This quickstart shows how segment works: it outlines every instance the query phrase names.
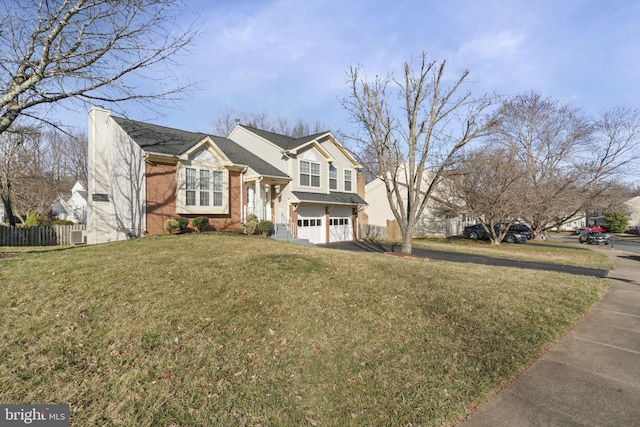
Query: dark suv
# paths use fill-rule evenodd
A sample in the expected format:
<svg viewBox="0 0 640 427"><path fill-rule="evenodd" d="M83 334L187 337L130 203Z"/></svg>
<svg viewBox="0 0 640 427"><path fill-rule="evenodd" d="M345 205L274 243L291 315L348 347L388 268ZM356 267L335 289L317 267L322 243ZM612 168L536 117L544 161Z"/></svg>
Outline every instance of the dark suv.
<svg viewBox="0 0 640 427"><path fill-rule="evenodd" d="M586 230L581 232L578 239L579 243L598 244L602 243L606 245L610 244L608 236L604 233L601 232L587 231Z"/></svg>
<svg viewBox="0 0 640 427"><path fill-rule="evenodd" d="M530 229L525 224L515 224L510 227L502 240L508 243L523 243L530 239L531 233ZM464 236L472 240L479 240L477 239L485 240L489 239L489 236L482 224L477 224L463 228L463 232ZM496 232L500 224L496 224ZM525 231L521 226L527 227Z"/></svg>

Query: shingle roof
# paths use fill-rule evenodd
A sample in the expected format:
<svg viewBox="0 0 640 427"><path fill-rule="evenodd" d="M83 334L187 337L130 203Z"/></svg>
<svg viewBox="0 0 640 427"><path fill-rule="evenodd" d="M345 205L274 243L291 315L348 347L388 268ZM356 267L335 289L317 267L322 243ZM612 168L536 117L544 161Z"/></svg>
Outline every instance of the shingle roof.
<svg viewBox="0 0 640 427"><path fill-rule="evenodd" d="M211 136L211 137L215 143L220 149L234 164L247 165L251 167L256 172L264 176L283 178L291 179L287 174L259 157L233 141L229 139L221 137Z"/></svg>
<svg viewBox="0 0 640 427"><path fill-rule="evenodd" d="M315 134L306 136L299 138L295 138L267 131L244 125L240 125L240 126L265 139L285 150L291 150L300 146L318 137L327 133L328 132L322 132Z"/></svg>
<svg viewBox="0 0 640 427"><path fill-rule="evenodd" d="M207 136L206 134L190 132L166 127L112 116L118 125L146 152L176 156L180 155L195 145Z"/></svg>
<svg viewBox="0 0 640 427"><path fill-rule="evenodd" d="M300 202L323 203L330 204L353 205L361 205L365 206L368 205L359 195L354 193L332 192L328 194L293 191L293 195L298 198Z"/></svg>
<svg viewBox="0 0 640 427"><path fill-rule="evenodd" d="M259 174L272 177L289 178L287 174L239 145L233 141L226 138L209 135L203 133L187 131L111 116L116 122L145 152L171 156L178 156L184 153L207 137L211 138L224 154L235 164L249 166Z"/></svg>

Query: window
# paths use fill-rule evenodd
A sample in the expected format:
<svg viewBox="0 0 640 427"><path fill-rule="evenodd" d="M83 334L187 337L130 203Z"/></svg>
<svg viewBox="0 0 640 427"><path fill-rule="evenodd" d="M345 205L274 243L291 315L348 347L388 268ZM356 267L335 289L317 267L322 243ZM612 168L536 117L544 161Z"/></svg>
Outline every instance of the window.
<svg viewBox="0 0 640 427"><path fill-rule="evenodd" d="M223 202L223 171L213 171L213 206L222 206Z"/></svg>
<svg viewBox="0 0 640 427"><path fill-rule="evenodd" d="M210 206L219 207L223 207L223 198L224 178L223 171L212 171L205 169L186 168L185 173L185 202L186 206L200 206L205 207Z"/></svg>
<svg viewBox="0 0 640 427"><path fill-rule="evenodd" d="M185 187L186 189L186 206L196 206L196 170L191 168L187 168L186 171Z"/></svg>
<svg viewBox="0 0 640 427"><path fill-rule="evenodd" d="M199 183L200 197L200 206L209 206L210 201L210 197L209 170L200 170L200 179Z"/></svg>
<svg viewBox="0 0 640 427"><path fill-rule="evenodd" d="M336 169L333 165L329 165L329 184L330 190L337 190L337 167Z"/></svg>
<svg viewBox="0 0 640 427"><path fill-rule="evenodd" d="M344 191L352 191L352 171L350 170L345 170L344 173Z"/></svg>
<svg viewBox="0 0 640 427"><path fill-rule="evenodd" d="M300 185L303 186L320 187L320 164L307 161L300 161Z"/></svg>

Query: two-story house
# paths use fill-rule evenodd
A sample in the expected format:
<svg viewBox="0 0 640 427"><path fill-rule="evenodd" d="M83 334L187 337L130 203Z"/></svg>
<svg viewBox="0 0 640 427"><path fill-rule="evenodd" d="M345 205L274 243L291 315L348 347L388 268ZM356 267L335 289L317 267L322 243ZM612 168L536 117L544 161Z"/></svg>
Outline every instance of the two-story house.
<svg viewBox="0 0 640 427"><path fill-rule="evenodd" d="M315 244L349 240L353 240L357 234L357 223L359 209L365 206L364 195L364 177L361 171L361 166L329 131L299 138L294 138L238 124L228 137L251 152L256 154L291 178L291 182L286 185L263 185L263 180L269 177L257 177L252 181L247 182L248 194L247 212L266 212L265 219L271 219L274 223L286 226L295 237L306 239Z"/></svg>
<svg viewBox="0 0 640 427"><path fill-rule="evenodd" d="M356 235L358 209L363 205L364 183L357 162L329 132L298 139L270 133L239 125L227 138L165 127L114 116L102 108L92 108L89 115L87 243L98 243L163 233L165 220L181 216L191 220L199 216L208 216L212 230L238 230L248 214L254 214L261 220L269 220L289 229L293 237L304 238L316 243L354 239Z"/></svg>

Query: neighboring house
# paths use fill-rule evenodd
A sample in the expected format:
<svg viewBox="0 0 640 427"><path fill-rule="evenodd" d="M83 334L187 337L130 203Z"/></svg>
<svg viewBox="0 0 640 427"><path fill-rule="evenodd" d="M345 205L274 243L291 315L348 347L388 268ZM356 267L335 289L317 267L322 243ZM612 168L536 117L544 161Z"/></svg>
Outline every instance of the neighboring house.
<svg viewBox="0 0 640 427"><path fill-rule="evenodd" d="M52 205L52 212L54 217L60 219L70 221L74 223L83 223L86 221L87 211L87 191L79 180L72 188L70 193L62 193Z"/></svg>
<svg viewBox="0 0 640 427"><path fill-rule="evenodd" d="M637 196L625 202L625 204L629 211L629 220L628 229L636 231L640 231L640 196Z"/></svg>
<svg viewBox="0 0 640 427"><path fill-rule="evenodd" d="M295 139L239 126L226 138L169 128L112 116L109 111L94 107L89 114L89 163L87 243L98 243L163 233L165 220L180 216L192 219L202 215L209 218L211 227L217 230L238 230L247 214L254 213L259 219L287 223L294 237L307 238L314 243L329 241L330 224L334 223L331 213L340 213L342 227L348 217L350 227L357 217L357 208L365 203L355 192L358 165L329 133L313 136L295 146L284 149L264 138L266 134L280 142ZM341 171L349 169L352 175L351 191L329 192L329 163L340 164ZM312 236L305 231L312 225L316 228L326 227L325 237ZM300 173L295 158L298 154L309 159L301 162L311 169ZM342 238L351 240L355 234L351 229ZM319 173L316 168L320 165L324 168ZM307 213L313 213L313 223ZM297 213L302 208L303 216Z"/></svg>
<svg viewBox="0 0 640 427"><path fill-rule="evenodd" d="M444 206L450 204L442 199L450 199L450 197L441 197L445 185L441 185L431 194L423 213L417 222L414 237L447 237L462 234L463 228L470 223L465 216L448 217L441 212ZM364 210L368 217L368 225L387 227L396 222L396 219L389 203L385 182L379 176L365 185L365 199L369 206ZM427 189L431 179L431 173L425 171L423 179L423 188ZM400 187L408 190L405 180L399 178ZM396 176L403 177L402 167ZM444 178L442 182L451 184L450 180ZM403 196L403 201L406 207L407 198Z"/></svg>
<svg viewBox="0 0 640 427"><path fill-rule="evenodd" d="M261 130L249 126L237 125L228 137L253 153L259 153L262 158L290 178L291 182L272 183L269 176L254 175L247 178L247 196L246 213L256 213L260 219L266 219L287 227L293 236L317 244L356 239L357 234L358 212L367 204L364 200L364 177L359 164L329 131L300 138L294 138Z"/></svg>
<svg viewBox="0 0 640 427"><path fill-rule="evenodd" d="M585 213L580 213L575 215L566 221L558 227L553 228L558 232L565 231L576 231L582 228L586 227L586 221L587 219Z"/></svg>
<svg viewBox="0 0 640 427"><path fill-rule="evenodd" d="M4 206L3 206L0 201L0 224L3 224L5 222L4 213Z"/></svg>

